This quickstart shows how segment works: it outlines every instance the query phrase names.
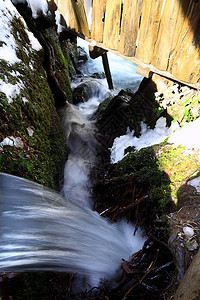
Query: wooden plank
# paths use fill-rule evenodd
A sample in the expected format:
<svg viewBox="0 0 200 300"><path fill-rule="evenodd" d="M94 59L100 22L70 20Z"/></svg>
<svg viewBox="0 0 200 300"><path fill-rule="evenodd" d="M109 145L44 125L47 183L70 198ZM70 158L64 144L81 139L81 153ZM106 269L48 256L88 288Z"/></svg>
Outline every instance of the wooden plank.
<svg viewBox="0 0 200 300"><path fill-rule="evenodd" d="M148 78L152 77L153 73L149 67L145 67L145 68L139 65L136 67L136 73L144 77Z"/></svg>
<svg viewBox="0 0 200 300"><path fill-rule="evenodd" d="M113 49L117 50L118 48L119 36L120 22L121 12L121 8L122 0L107 0L106 4L105 21L104 28L103 43L108 47L111 49Z"/></svg>
<svg viewBox="0 0 200 300"><path fill-rule="evenodd" d="M91 34L91 38L98 42L103 42L104 21L105 16L106 4L106 0L93 0L92 15L92 19Z"/></svg>
<svg viewBox="0 0 200 300"><path fill-rule="evenodd" d="M90 37L90 33L87 20L85 9L84 2L84 0L71 0L72 6L74 10L74 14L75 14L79 29L78 31L85 36Z"/></svg>
<svg viewBox="0 0 200 300"><path fill-rule="evenodd" d="M159 28L161 18L163 3L164 5L165 0L158 0L149 2L149 0L144 0L142 11L141 25L140 26L139 35L138 46L136 50L136 57L140 60L141 60L145 63L150 63L154 52L154 46L157 39Z"/></svg>
<svg viewBox="0 0 200 300"><path fill-rule="evenodd" d="M194 83L200 82L200 13L199 15L200 9L200 2L193 1L191 6L187 17L185 17L185 22L173 55L170 61L168 71L181 80L185 82Z"/></svg>
<svg viewBox="0 0 200 300"><path fill-rule="evenodd" d="M134 63L143 67L144 68L148 68L154 73L158 74L162 76L173 80L177 82L182 82L180 83L185 84L195 89L196 89L200 90L200 81L195 83L191 83L182 81L167 71L163 71L158 69L151 64L145 64L139 60L135 57L132 57L126 56L122 54L118 51L110 49L107 47L102 43L96 43L96 46L100 47L106 50L110 51L116 55L117 55ZM91 42L91 40L86 38L87 42Z"/></svg>
<svg viewBox="0 0 200 300"><path fill-rule="evenodd" d="M59 10L64 18L67 25L69 27L77 32L79 31L79 27L76 15L73 7L72 4L71 0L64 0L66 1L60 0L54 0L55 4L56 3Z"/></svg>
<svg viewBox="0 0 200 300"><path fill-rule="evenodd" d="M129 56L134 56L135 54L136 46L136 42L138 34L140 20L142 9L143 0L126 0L124 1L123 10L121 28L120 36L119 49L117 50L123 54Z"/></svg>
<svg viewBox="0 0 200 300"><path fill-rule="evenodd" d="M182 8L184 4L185 7L189 6L190 0L166 0L163 10L163 13L161 19L158 36L153 52L154 54L151 63L157 68L163 70L167 70L170 57L172 54L180 33L180 29L181 29L184 23L184 16Z"/></svg>

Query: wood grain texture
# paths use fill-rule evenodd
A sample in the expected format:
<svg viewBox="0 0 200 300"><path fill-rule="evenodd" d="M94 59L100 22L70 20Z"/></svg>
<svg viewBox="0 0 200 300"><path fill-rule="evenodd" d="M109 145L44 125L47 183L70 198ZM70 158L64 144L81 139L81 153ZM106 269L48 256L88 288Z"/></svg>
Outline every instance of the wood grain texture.
<svg viewBox="0 0 200 300"><path fill-rule="evenodd" d="M116 50L118 49L119 35L120 26L121 8L122 0L107 0L106 5L105 19L104 30L103 43L108 47Z"/></svg>
<svg viewBox="0 0 200 300"><path fill-rule="evenodd" d="M136 50L136 57L141 60L145 63L151 63L151 60L153 56L154 50L154 46L157 40L160 23L161 17L162 7L165 0L157 0L149 2L149 0L144 0L142 11L141 26L140 25L139 35L138 46Z"/></svg>
<svg viewBox="0 0 200 300"><path fill-rule="evenodd" d="M92 15L92 19L91 34L91 38L98 42L103 42L104 23L105 14L106 4L106 0L93 0Z"/></svg>
<svg viewBox="0 0 200 300"><path fill-rule="evenodd" d="M188 15L185 19L184 25L182 29L176 46L172 57L169 63L168 71L181 80L186 82L193 83L200 82L200 2L198 1L197 3L193 2L189 10Z"/></svg>
<svg viewBox="0 0 200 300"><path fill-rule="evenodd" d="M163 14L162 14L160 23L158 36L153 53L154 54L151 63L156 67L162 70L167 70L170 57L178 40L180 32L184 22L185 17L182 8L184 2L188 7L191 0L166 0L163 10Z"/></svg>
<svg viewBox="0 0 200 300"><path fill-rule="evenodd" d="M121 27L120 36L119 49L117 50L123 54L129 56L134 56L135 54L136 48L136 44L139 28L140 19L141 17L143 0L126 0L124 1Z"/></svg>

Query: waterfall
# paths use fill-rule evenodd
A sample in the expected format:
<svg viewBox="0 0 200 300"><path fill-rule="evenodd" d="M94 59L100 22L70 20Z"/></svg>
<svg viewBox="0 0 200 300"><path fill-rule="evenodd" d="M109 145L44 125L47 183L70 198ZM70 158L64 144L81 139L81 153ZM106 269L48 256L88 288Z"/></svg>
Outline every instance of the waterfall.
<svg viewBox="0 0 200 300"><path fill-rule="evenodd" d="M48 271L77 272L90 278L91 285L96 285L101 278L113 276L120 267L123 259L128 260L131 255L142 247L144 240L140 231L133 235L134 227L125 221L115 224L111 223L92 210L92 201L90 193L91 184L89 179L90 169L97 163L96 151L99 146L94 136L96 130L93 122L89 119L100 103L109 93L104 80L89 80L93 88L88 102L80 104L76 107L69 103L59 112L65 130L70 152L65 167L62 195L39 184L11 175L0 173L0 272ZM74 87L81 82L73 83Z"/></svg>
<svg viewBox="0 0 200 300"><path fill-rule="evenodd" d="M139 249L142 245L144 241L140 234L133 236L133 232L134 228L124 222L117 224L112 224L100 217L98 213L87 208L82 208L65 199L58 193L38 184L25 179L2 173L0 173L0 188L1 192L0 201L0 272L46 271L50 271L79 272L90 276L94 278L106 277L113 274L120 266L122 259L128 259L130 255Z"/></svg>

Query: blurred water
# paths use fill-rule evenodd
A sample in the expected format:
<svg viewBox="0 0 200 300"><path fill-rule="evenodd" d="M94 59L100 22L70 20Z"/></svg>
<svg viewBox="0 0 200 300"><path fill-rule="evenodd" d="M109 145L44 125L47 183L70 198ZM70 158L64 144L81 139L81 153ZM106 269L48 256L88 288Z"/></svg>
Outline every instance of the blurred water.
<svg viewBox="0 0 200 300"><path fill-rule="evenodd" d="M116 55L111 52L108 52L108 56L109 64L113 81L114 87L118 89L124 89L128 88L135 92L138 88L143 78L142 76L136 73L136 65L133 63L121 57ZM78 46L82 47L87 53L89 57L87 62L81 66L81 71L82 71L84 75L92 75L93 73L100 72L104 72L103 68L101 56L95 59L91 59L89 56L89 52L88 47L89 43L84 40L80 38L78 38Z"/></svg>
<svg viewBox="0 0 200 300"><path fill-rule="evenodd" d="M139 234L133 237L133 232L134 228L125 222L118 224L111 224L101 217L98 213L87 208L82 208L65 199L59 194L36 183L21 178L6 174L0 173L0 268L0 272L17 272L42 270L43 271L59 271L80 272L89 276L95 285L101 277L112 275L120 266L122 259L128 259L131 254L139 249L143 245L143 240Z"/></svg>

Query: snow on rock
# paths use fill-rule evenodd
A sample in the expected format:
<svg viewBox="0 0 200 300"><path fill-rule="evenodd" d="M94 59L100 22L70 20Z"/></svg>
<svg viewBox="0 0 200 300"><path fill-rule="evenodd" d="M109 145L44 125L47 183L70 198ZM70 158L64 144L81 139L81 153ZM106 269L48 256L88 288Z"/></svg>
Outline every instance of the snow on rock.
<svg viewBox="0 0 200 300"><path fill-rule="evenodd" d="M60 24L61 17L61 14L59 10L57 9L55 12L55 19L57 27L57 32L58 34L62 32L64 28L65 27Z"/></svg>
<svg viewBox="0 0 200 300"><path fill-rule="evenodd" d="M199 135L200 122L200 118L199 118L194 121L189 123L185 123L185 125L180 129L174 132L170 137L168 141L170 143L172 143L177 146L178 145L182 145L186 146L187 149L193 149L197 150L200 149L200 141L198 137Z"/></svg>
<svg viewBox="0 0 200 300"><path fill-rule="evenodd" d="M42 49L42 47L38 40L34 37L33 33L28 30L27 31L27 32L31 45L34 50L38 51Z"/></svg>
<svg viewBox="0 0 200 300"><path fill-rule="evenodd" d="M197 192L200 193L200 177L197 177L193 179L187 182L189 183L187 184L191 185L196 188Z"/></svg>
<svg viewBox="0 0 200 300"><path fill-rule="evenodd" d="M18 148L21 148L22 149L24 145L23 146L23 142L20 137L16 137L16 138L12 136L9 136L5 138L4 139L0 144L0 150L1 152L3 150L3 146L14 146Z"/></svg>
<svg viewBox="0 0 200 300"><path fill-rule="evenodd" d="M127 131L127 134L116 138L111 149L111 163L116 163L121 160L124 156L124 151L127 147L132 146L134 146L137 150L160 143L166 139L177 127L177 123L172 123L171 127L166 127L166 119L162 116L157 122L155 128L156 129L149 129L145 123L141 122L141 136L138 138L134 136L134 131L130 132L129 128Z"/></svg>
<svg viewBox="0 0 200 300"><path fill-rule="evenodd" d="M141 136L138 138L134 136L134 131L130 133L130 130L127 130L127 134L122 136L115 139L113 145L111 149L111 163L116 163L121 160L124 156L124 150L130 146L134 146L136 150L140 150L140 149L160 143L168 137L168 143L172 144L175 146L183 145L189 150L193 149L196 150L200 150L200 140L197 138L199 134L200 122L200 117L194 121L189 123L185 123L185 124L181 129L178 125L178 123L172 123L171 127L166 127L166 122L165 118L161 117L156 124L155 129L149 129L145 123L141 123L142 130L141 131ZM200 182L199 184L199 192L200 190Z"/></svg>
<svg viewBox="0 0 200 300"><path fill-rule="evenodd" d="M22 3L26 3L27 1L28 7L32 10L32 14L33 18L37 18L38 17L38 13L42 12L43 15L47 15L48 11L48 4L46 0L13 0L11 1L15 4Z"/></svg>
<svg viewBox="0 0 200 300"><path fill-rule="evenodd" d="M20 61L17 56L15 50L17 46L14 37L11 32L12 27L11 24L12 19L14 16L18 16L18 13L16 9L13 5L10 0L6 0L2 1L2 0L0 2L0 39L1 43L0 50L0 59L3 59L7 61L12 64L13 64Z"/></svg>
<svg viewBox="0 0 200 300"><path fill-rule="evenodd" d="M8 102L9 104L13 102L13 98L17 97L17 95L19 95L21 90L22 88L23 90L24 86L22 82L18 82L17 84L13 85L14 84L4 82L1 78L0 80L0 92L4 93L8 99Z"/></svg>

